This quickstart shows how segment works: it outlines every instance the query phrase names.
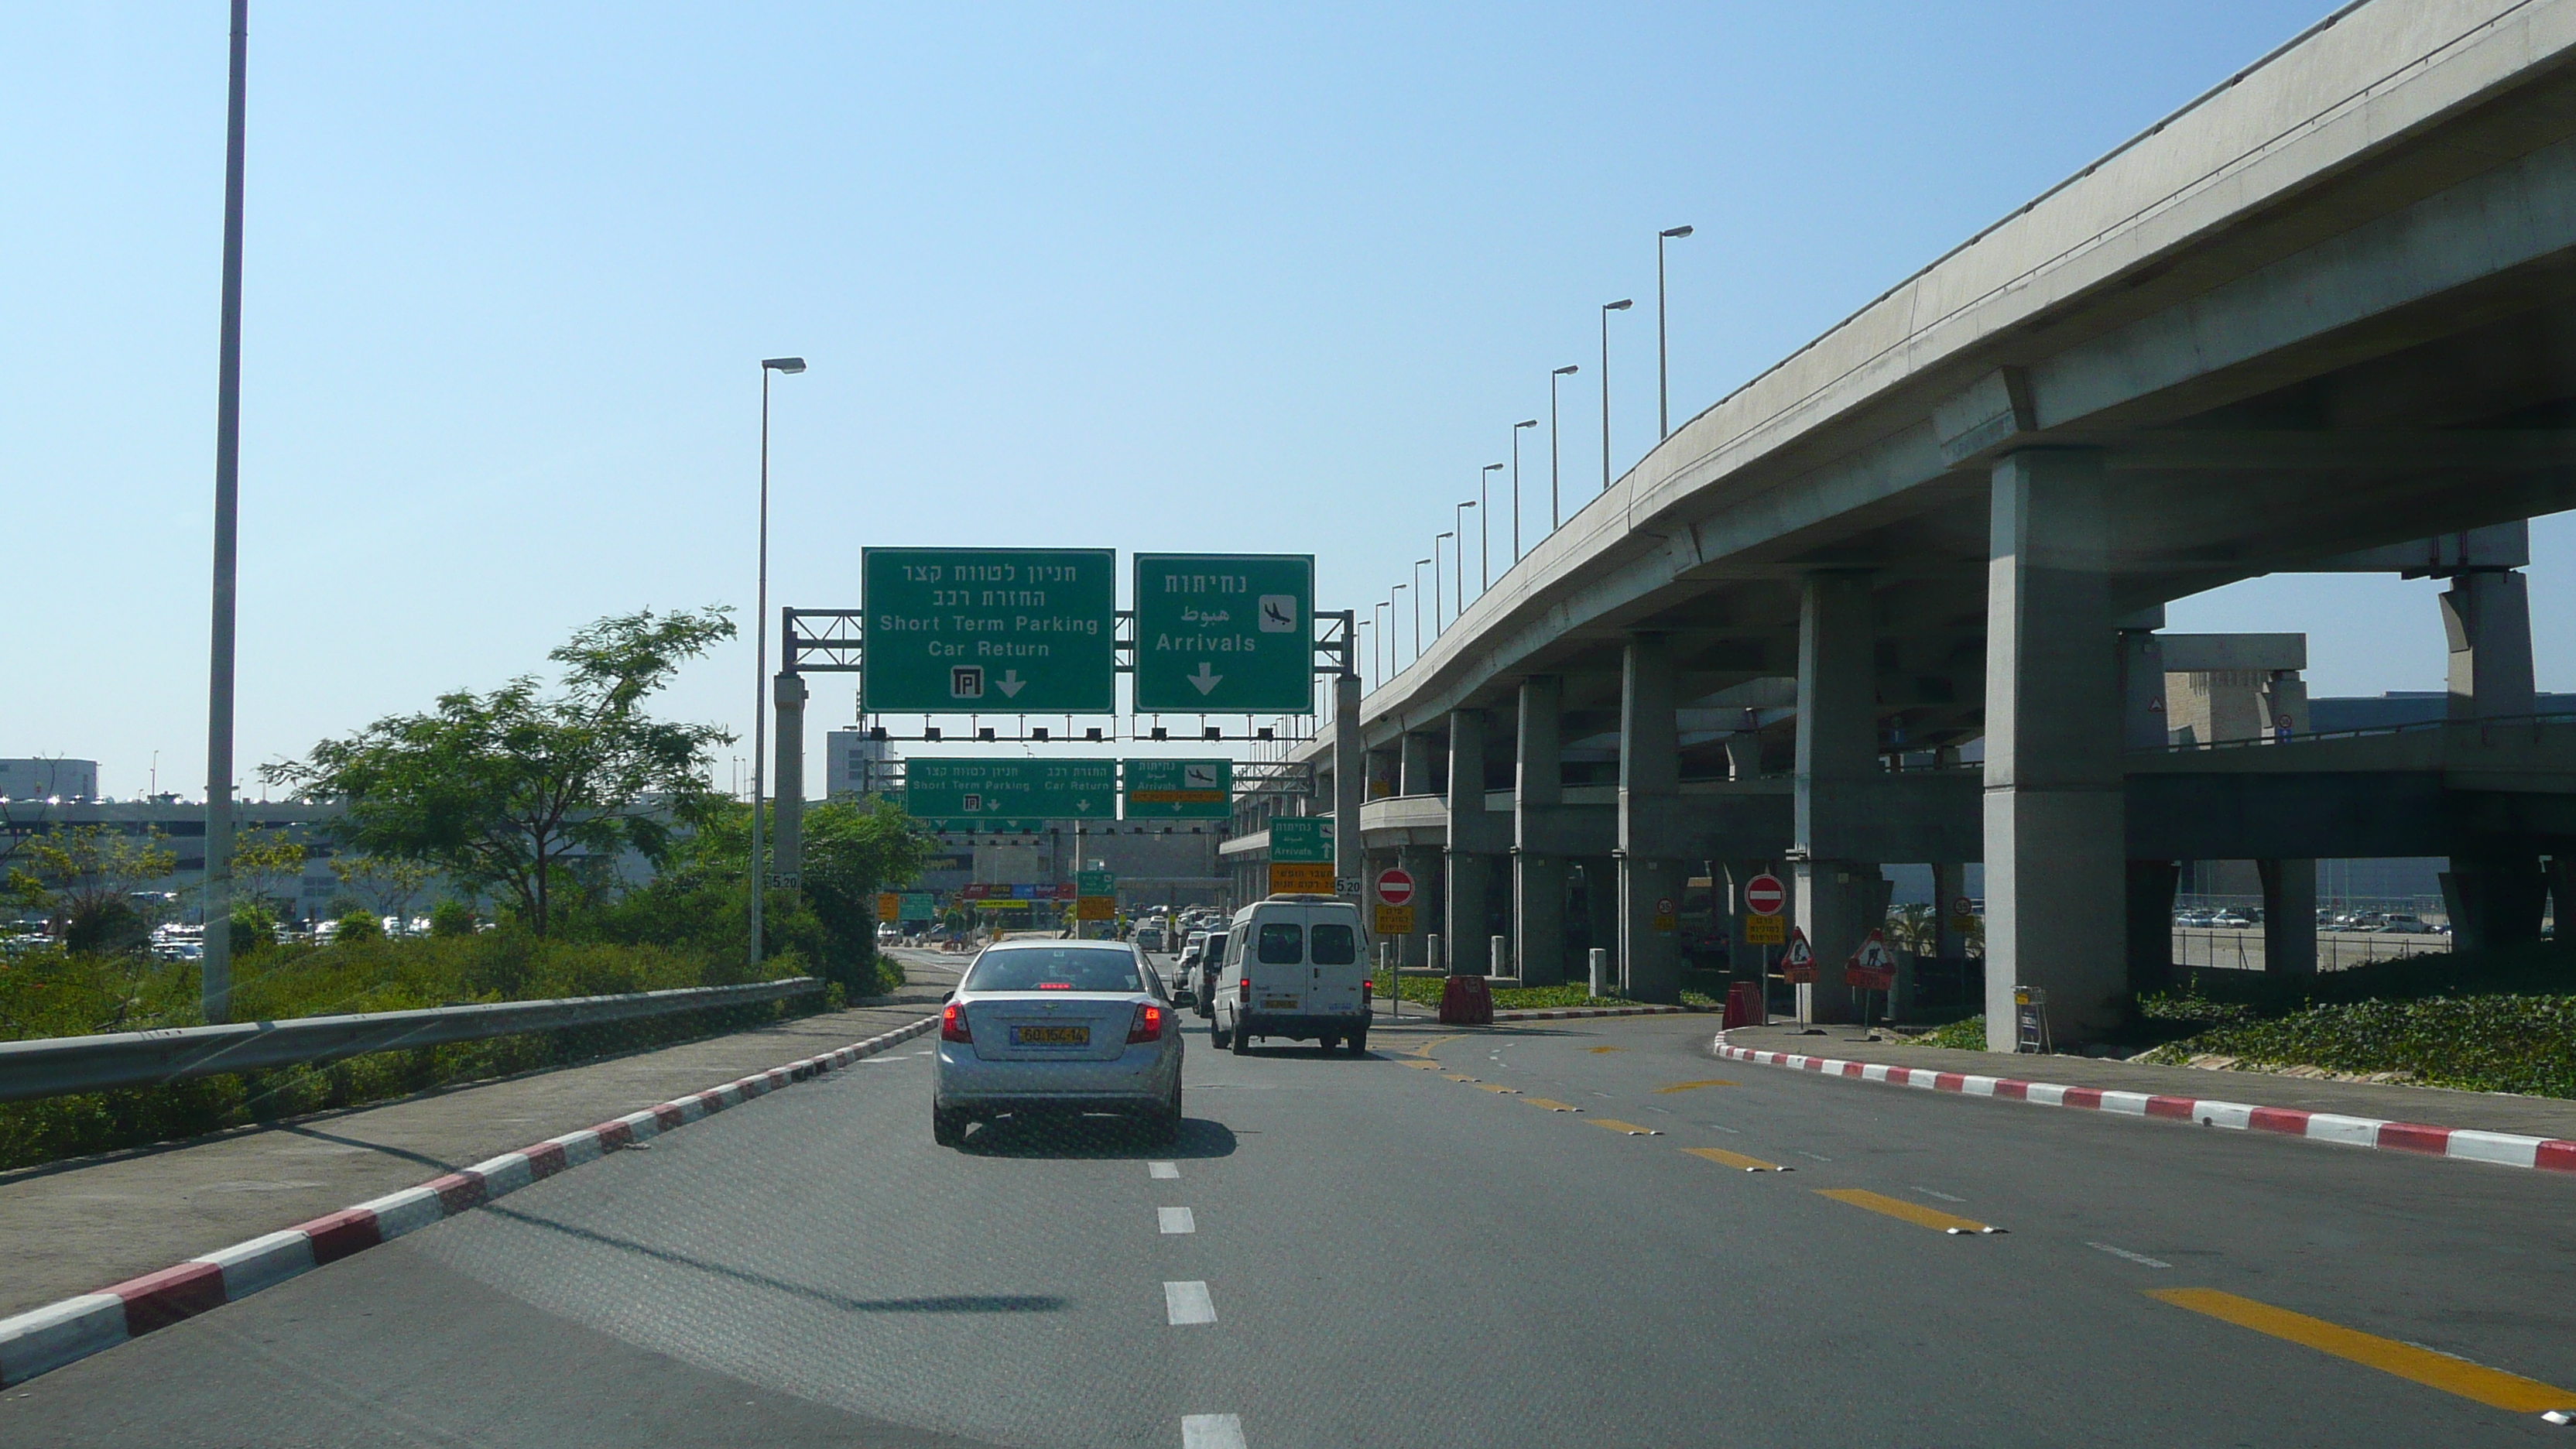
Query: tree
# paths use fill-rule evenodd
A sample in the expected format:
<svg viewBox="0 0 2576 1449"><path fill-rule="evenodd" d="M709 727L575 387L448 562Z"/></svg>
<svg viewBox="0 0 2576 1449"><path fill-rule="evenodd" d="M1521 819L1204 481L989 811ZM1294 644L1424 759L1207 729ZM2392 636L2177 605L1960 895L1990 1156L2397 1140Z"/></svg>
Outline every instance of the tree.
<svg viewBox="0 0 2576 1449"><path fill-rule="evenodd" d="M18 853L25 864L12 873L23 879L12 891L23 895L31 883L40 892L55 918L63 923L66 946L73 951L105 953L135 949L147 940L150 926L130 898L139 887L169 875L176 867L176 855L158 829L135 839L106 823L62 828L31 838Z"/></svg>
<svg viewBox="0 0 2576 1449"><path fill-rule="evenodd" d="M293 893L282 886L290 880L300 880L306 857L306 848L283 831L270 829L250 829L237 832L232 859L233 876L240 893L269 907L273 914Z"/></svg>
<svg viewBox="0 0 2576 1449"><path fill-rule="evenodd" d="M411 904L437 874L436 868L424 862L385 855L369 855L332 860L330 867L344 888L357 893L381 914L396 917L398 931L408 934Z"/></svg>
<svg viewBox="0 0 2576 1449"><path fill-rule="evenodd" d="M384 718L349 738L322 742L305 761L261 767L264 780L348 803L336 836L366 852L434 865L458 883L491 890L516 904L519 916L539 936L548 932L559 878L580 857L634 849L659 866L670 854L677 832L705 812L713 798L705 778L711 747L734 738L718 726L656 721L640 707L681 666L737 632L720 605L699 612L639 613L602 619L548 655L564 668L560 690L546 695L533 676L521 676L487 695L461 690L442 696L432 712Z"/></svg>

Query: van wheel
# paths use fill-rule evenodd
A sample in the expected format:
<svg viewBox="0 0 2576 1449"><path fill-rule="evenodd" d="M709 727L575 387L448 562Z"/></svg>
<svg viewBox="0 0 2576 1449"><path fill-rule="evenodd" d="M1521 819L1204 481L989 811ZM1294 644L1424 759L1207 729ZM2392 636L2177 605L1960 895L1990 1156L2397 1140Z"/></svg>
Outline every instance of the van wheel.
<svg viewBox="0 0 2576 1449"><path fill-rule="evenodd" d="M1318 1047L1320 1052L1329 1054L1339 1046L1341 1039L1335 1035L1327 1034L1318 1037Z"/></svg>
<svg viewBox="0 0 2576 1449"><path fill-rule="evenodd" d="M1212 1024L1210 1034L1213 1047L1218 1050L1227 1050L1231 1038L1231 1033L1221 1026Z"/></svg>
<svg viewBox="0 0 2576 1449"><path fill-rule="evenodd" d="M1353 1034L1348 1041L1350 1055L1357 1057L1366 1055L1367 1049L1366 1044L1367 1034L1364 1029Z"/></svg>
<svg viewBox="0 0 2576 1449"><path fill-rule="evenodd" d="M1246 1056L1250 1053L1251 1036L1239 1021L1232 1038L1232 1051L1239 1056Z"/></svg>

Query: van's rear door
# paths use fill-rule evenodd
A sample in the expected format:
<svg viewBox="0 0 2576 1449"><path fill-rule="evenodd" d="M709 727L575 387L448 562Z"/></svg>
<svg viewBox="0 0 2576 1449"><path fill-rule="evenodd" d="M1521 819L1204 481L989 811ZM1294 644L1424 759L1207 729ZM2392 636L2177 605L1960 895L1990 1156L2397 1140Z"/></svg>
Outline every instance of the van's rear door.
<svg viewBox="0 0 2576 1449"><path fill-rule="evenodd" d="M1307 1011L1313 1014L1359 1016L1362 1011L1361 985L1366 971L1366 944L1361 935L1356 909L1315 907L1307 909L1306 946L1308 957Z"/></svg>
<svg viewBox="0 0 2576 1449"><path fill-rule="evenodd" d="M1244 978L1251 983L1249 1011L1257 1016L1306 1014L1309 980L1305 946L1306 912L1292 907L1270 906L1255 911L1245 945Z"/></svg>

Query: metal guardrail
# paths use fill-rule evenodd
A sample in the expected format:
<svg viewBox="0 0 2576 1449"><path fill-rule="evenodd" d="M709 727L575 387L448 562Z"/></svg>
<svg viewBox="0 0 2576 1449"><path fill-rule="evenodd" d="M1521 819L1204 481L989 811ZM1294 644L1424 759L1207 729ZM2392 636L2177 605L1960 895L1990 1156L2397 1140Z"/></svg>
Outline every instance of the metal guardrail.
<svg viewBox="0 0 2576 1449"><path fill-rule="evenodd" d="M808 976L777 981L591 997L468 1005L0 1043L0 1101L16 1101L127 1087L158 1085L222 1074L298 1065L317 1065L369 1053L667 1016L682 1012L781 1000L822 990L822 982Z"/></svg>
<svg viewBox="0 0 2576 1449"><path fill-rule="evenodd" d="M2576 723L2576 712L2555 711L2538 713L2453 720L2442 719L2291 733L2286 742L2390 736L2452 730L2478 730L2483 735L2504 729L2539 729L2543 726ZM2129 754L2178 754L2261 747L2285 742L2279 735L2268 735L2238 739L2180 743L2129 750Z"/></svg>

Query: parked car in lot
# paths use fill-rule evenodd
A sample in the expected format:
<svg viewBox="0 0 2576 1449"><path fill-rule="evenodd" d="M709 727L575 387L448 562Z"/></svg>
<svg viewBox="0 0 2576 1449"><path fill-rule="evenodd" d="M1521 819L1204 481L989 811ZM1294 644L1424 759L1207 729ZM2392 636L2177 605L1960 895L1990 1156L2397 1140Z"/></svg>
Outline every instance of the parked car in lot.
<svg viewBox="0 0 2576 1449"><path fill-rule="evenodd" d="M1357 903L1319 894L1274 895L1238 911L1220 945L1210 945L1221 961L1214 984L1212 1043L1245 1054L1254 1039L1314 1040L1325 1052L1347 1042L1353 1055L1364 1054L1370 1017L1367 942Z"/></svg>
<svg viewBox="0 0 2576 1449"><path fill-rule="evenodd" d="M988 945L973 961L944 1005L933 1071L933 1136L939 1145L960 1145L973 1122L1002 1116L1031 1117L1115 1113L1143 1119L1158 1142L1175 1138L1181 1121L1181 1036L1174 1010L1153 970L1129 943L1020 938Z"/></svg>

